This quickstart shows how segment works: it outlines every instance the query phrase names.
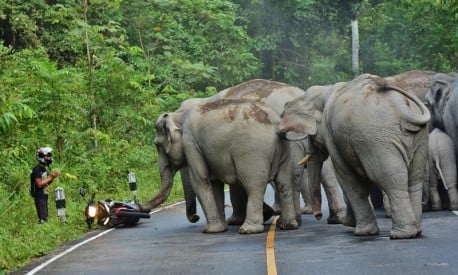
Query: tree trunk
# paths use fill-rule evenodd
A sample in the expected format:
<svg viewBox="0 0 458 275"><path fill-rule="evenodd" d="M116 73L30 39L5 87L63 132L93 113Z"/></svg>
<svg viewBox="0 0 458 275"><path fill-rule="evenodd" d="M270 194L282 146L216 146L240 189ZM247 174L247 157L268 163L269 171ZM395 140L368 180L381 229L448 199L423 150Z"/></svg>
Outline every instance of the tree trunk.
<svg viewBox="0 0 458 275"><path fill-rule="evenodd" d="M358 23L357 19L353 19L351 20L352 34L352 69L355 77L356 77L360 74L359 65L359 36Z"/></svg>

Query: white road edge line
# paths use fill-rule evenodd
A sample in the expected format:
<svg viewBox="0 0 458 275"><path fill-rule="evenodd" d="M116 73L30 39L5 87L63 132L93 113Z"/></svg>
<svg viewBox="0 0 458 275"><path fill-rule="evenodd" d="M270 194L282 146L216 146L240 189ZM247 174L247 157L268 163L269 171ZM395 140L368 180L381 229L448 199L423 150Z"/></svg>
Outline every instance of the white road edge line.
<svg viewBox="0 0 458 275"><path fill-rule="evenodd" d="M112 228L107 230L106 230L86 240L71 247L41 264L25 274L27 275L31 275L35 274L39 271L58 259L71 252L81 246L102 236L114 230L116 228ZM167 206L162 208L160 208L150 212L150 214L153 214L161 211L168 208L184 203L184 201L182 201Z"/></svg>

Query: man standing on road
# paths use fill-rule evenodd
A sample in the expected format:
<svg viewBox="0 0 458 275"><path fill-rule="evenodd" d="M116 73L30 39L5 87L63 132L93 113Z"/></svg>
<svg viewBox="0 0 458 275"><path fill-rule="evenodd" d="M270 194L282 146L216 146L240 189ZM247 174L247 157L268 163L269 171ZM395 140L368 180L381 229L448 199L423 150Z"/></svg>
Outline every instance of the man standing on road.
<svg viewBox="0 0 458 275"><path fill-rule="evenodd" d="M48 192L49 186L53 181L60 174L56 171L50 171L49 166L52 162L52 149L49 147L42 147L37 150L36 156L39 163L33 169L30 175L31 183L30 191L32 196L34 197L35 204L38 216L38 222L41 223L47 222L48 218Z"/></svg>

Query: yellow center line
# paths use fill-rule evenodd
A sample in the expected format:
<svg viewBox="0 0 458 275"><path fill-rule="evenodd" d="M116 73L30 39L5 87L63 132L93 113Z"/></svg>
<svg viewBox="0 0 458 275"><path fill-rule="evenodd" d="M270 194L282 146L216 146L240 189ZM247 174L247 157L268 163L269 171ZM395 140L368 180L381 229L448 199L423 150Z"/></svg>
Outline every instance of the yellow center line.
<svg viewBox="0 0 458 275"><path fill-rule="evenodd" d="M279 217L280 216L276 216L273 221L269 229L266 240L266 254L267 270L267 274L270 275L277 275L277 271L275 258L275 254L274 245L275 237L276 223Z"/></svg>

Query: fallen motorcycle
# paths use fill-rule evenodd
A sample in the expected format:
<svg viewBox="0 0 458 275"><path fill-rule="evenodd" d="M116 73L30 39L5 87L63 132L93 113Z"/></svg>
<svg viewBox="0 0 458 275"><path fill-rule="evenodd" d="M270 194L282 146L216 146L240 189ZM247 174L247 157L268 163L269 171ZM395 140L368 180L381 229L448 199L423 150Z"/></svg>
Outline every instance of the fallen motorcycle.
<svg viewBox="0 0 458 275"><path fill-rule="evenodd" d="M95 193L92 193L90 200L89 200L85 210L86 221L89 230L96 220L98 225L111 227L122 226L133 226L137 224L141 218L150 218L150 213L145 213L140 211L135 194L136 188L136 183L131 181L135 179L135 175L131 175L134 173L129 173L129 183L131 190L134 194L134 200L125 202L121 201L115 201L110 199L95 201ZM84 198L85 192L84 188L80 188L80 193Z"/></svg>

